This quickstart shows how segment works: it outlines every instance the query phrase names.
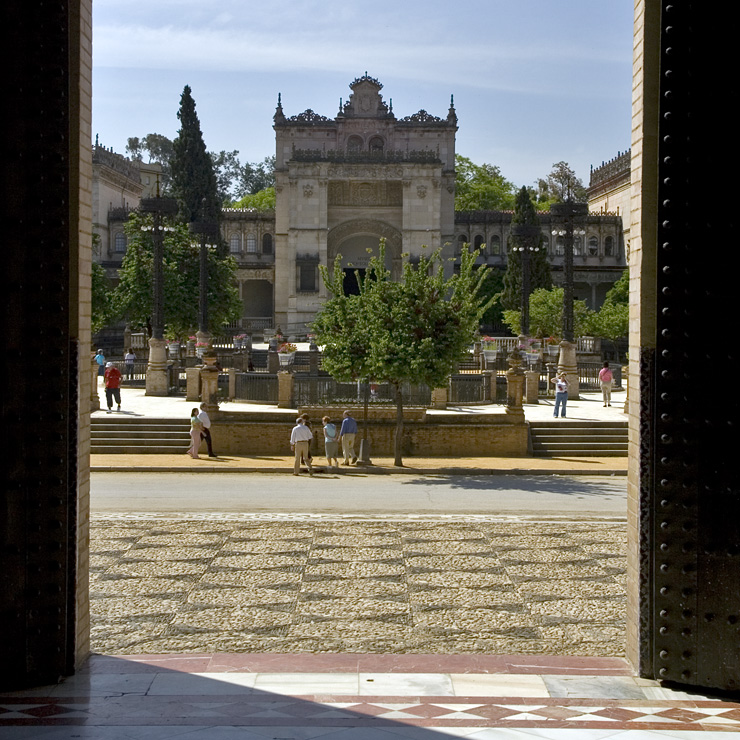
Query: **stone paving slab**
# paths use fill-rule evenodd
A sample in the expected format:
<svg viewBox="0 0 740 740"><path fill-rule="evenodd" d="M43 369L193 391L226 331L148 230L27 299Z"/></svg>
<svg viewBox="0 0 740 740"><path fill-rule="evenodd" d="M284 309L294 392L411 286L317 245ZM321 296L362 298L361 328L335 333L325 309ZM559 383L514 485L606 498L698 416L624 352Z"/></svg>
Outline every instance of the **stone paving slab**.
<svg viewBox="0 0 740 740"><path fill-rule="evenodd" d="M181 652L507 654L623 656L625 630L625 524L609 522L509 522L430 517L423 520L393 519L207 517L179 518L94 515L91 522L90 571L93 652L128 654Z"/></svg>

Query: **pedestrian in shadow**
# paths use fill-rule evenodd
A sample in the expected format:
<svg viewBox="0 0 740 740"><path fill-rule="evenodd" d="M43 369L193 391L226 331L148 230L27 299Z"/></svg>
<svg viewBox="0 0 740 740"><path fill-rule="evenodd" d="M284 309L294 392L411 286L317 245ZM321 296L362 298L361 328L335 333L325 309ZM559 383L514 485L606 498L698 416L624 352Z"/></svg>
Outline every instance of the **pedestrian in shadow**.
<svg viewBox="0 0 740 740"><path fill-rule="evenodd" d="M124 357L125 367L127 378L129 381L133 380L136 356L132 349L129 348Z"/></svg>
<svg viewBox="0 0 740 740"><path fill-rule="evenodd" d="M322 420L325 442L325 451L327 462L329 467L338 467L338 458L339 444L336 426L331 422L330 417L324 416ZM332 466L332 459L334 462Z"/></svg>
<svg viewBox="0 0 740 740"><path fill-rule="evenodd" d="M96 354L94 358L96 363L98 364L98 376L100 377L104 376L105 369L106 365L106 360L103 349L98 349Z"/></svg>

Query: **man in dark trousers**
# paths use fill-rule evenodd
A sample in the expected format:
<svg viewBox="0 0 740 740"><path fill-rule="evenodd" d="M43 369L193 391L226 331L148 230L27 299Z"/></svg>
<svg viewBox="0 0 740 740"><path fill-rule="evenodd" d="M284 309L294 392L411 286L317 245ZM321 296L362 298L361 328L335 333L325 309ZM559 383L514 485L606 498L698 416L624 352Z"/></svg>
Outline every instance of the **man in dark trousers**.
<svg viewBox="0 0 740 740"><path fill-rule="evenodd" d="M108 409L108 413L111 413L114 398L117 404L117 411L121 411L121 398L120 394L121 372L114 366L112 362L107 362L105 367L104 376L104 380L106 399Z"/></svg>
<svg viewBox="0 0 740 740"><path fill-rule="evenodd" d="M197 418L203 423L203 430L200 436L205 439L207 445L209 457L218 457L213 453L211 431L210 433L211 422L207 412L207 404L203 402L200 406L200 412Z"/></svg>

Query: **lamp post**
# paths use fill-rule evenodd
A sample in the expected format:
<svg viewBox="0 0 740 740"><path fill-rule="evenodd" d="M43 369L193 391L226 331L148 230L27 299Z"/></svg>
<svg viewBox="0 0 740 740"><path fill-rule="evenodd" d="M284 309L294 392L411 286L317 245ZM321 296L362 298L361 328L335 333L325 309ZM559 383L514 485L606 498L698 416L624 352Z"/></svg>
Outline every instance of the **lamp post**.
<svg viewBox="0 0 740 740"><path fill-rule="evenodd" d="M167 367L164 336L164 258L163 231L173 231L172 227L162 224L162 217L176 215L178 210L177 200L170 198L164 198L159 196L159 182L157 182L157 197L142 199L139 208L140 212L152 214L152 227L142 227L143 232L151 230L153 243L153 280L152 335L149 341L149 355L146 376L146 395L159 396L166 396L168 392Z"/></svg>
<svg viewBox="0 0 740 740"><path fill-rule="evenodd" d="M575 203L570 196L565 202L551 205L550 210L553 220L552 234L557 237L562 237L564 241L563 312L562 338L557 372L564 372L569 380L568 395L570 399L577 399L579 395L574 318L574 273L573 258L574 236L585 236L585 230L576 222L588 215L588 206L584 203Z"/></svg>
<svg viewBox="0 0 740 740"><path fill-rule="evenodd" d="M216 244L219 233L218 223L214 221L202 220L189 223L189 229L192 234L199 236L200 242L199 293L199 318L198 331L196 335L198 344L207 344L210 350L211 336L208 325L208 248Z"/></svg>
<svg viewBox="0 0 740 740"><path fill-rule="evenodd" d="M511 228L511 234L517 241L511 249L521 254L521 270L522 274L521 285L521 325L520 332L522 336L529 336L530 317L529 310L530 282L529 254L539 252L539 238L541 234L540 226L529 224L513 224Z"/></svg>

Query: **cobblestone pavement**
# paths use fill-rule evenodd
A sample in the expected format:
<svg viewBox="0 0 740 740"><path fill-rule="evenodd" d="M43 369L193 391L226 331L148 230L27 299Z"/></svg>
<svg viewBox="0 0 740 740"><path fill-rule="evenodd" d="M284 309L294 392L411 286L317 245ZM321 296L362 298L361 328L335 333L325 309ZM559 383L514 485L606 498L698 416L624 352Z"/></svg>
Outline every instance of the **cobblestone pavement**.
<svg viewBox="0 0 740 740"><path fill-rule="evenodd" d="M92 517L91 556L92 651L113 654L190 652L535 654L623 656L625 609L625 523L507 522L492 517L460 518L451 517L364 519L329 517L159 517L130 515Z"/></svg>

